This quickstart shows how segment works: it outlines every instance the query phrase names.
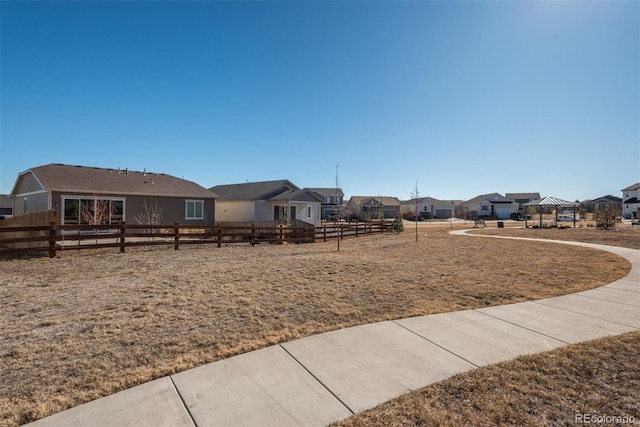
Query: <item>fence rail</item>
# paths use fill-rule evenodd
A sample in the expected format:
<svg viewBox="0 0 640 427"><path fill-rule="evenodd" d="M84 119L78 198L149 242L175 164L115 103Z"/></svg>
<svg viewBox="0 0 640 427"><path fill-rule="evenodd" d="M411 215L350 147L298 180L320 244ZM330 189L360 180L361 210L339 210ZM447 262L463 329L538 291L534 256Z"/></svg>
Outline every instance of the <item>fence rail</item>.
<svg viewBox="0 0 640 427"><path fill-rule="evenodd" d="M223 223L212 226L190 226L178 224L168 225L117 224L105 225L56 225L54 220L47 225L27 226L0 226L0 255L9 255L27 253L48 252L50 257L55 257L57 251L104 248L119 248L121 253L125 252L127 247L152 246L173 246L175 251L185 245L215 244L219 247L231 244L246 244L251 246L262 243L310 243L385 232L393 230L393 224L385 221L328 223L318 227L297 224L288 226L256 223L255 224Z"/></svg>

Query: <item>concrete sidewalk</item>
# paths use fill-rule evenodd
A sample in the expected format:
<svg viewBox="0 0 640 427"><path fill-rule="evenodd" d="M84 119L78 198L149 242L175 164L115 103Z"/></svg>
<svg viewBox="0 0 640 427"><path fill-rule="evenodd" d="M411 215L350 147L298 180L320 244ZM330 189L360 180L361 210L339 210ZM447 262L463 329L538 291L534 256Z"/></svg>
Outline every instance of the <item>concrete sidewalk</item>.
<svg viewBox="0 0 640 427"><path fill-rule="evenodd" d="M376 323L335 331L290 342L229 358L132 388L37 421L31 426L243 426L321 426L373 407L406 392L420 388L462 372L522 355L545 351L568 344L640 329L640 251L602 245L546 240L552 243L585 246L608 251L624 257L632 263L632 271L624 278L597 289L544 300Z"/></svg>

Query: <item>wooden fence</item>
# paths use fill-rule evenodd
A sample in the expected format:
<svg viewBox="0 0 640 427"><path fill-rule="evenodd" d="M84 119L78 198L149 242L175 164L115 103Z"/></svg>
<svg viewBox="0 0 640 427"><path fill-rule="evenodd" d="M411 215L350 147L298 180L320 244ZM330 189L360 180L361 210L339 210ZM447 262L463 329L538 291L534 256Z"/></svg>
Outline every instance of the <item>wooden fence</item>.
<svg viewBox="0 0 640 427"><path fill-rule="evenodd" d="M55 210L47 210L25 214L4 219L0 223L1 228L7 231L0 232L0 251L6 247L10 248L13 253L23 253L45 251L49 251L51 244L52 227L56 222L57 216Z"/></svg>
<svg viewBox="0 0 640 427"><path fill-rule="evenodd" d="M249 224L245 223L227 224L223 223L212 226L160 225L121 224L103 225L57 225L52 221L47 225L25 226L16 227L3 224L0 228L0 255L8 255L24 253L47 252L50 257L55 257L57 251L104 248L118 248L123 254L127 247L144 246L173 246L176 251L180 246L189 245L215 244L219 247L230 244L246 244L251 246L262 243L310 243L385 232L393 230L393 225L386 221L337 223L328 223L319 227L308 225L297 225Z"/></svg>

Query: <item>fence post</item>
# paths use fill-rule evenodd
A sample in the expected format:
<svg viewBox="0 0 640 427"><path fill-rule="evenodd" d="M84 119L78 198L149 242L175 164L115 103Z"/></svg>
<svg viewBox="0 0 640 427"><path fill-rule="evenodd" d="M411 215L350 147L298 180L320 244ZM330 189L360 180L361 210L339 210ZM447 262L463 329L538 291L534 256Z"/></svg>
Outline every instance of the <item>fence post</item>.
<svg viewBox="0 0 640 427"><path fill-rule="evenodd" d="M251 246L254 246L256 242L255 224L256 223L252 223L251 226Z"/></svg>
<svg viewBox="0 0 640 427"><path fill-rule="evenodd" d="M359 226L358 222L356 222L355 227L355 236L358 237Z"/></svg>
<svg viewBox="0 0 640 427"><path fill-rule="evenodd" d="M179 248L179 224L180 223L176 222L174 228L174 250L178 250Z"/></svg>
<svg viewBox="0 0 640 427"><path fill-rule="evenodd" d="M125 253L125 223L126 222L122 221L119 228L120 230L120 253Z"/></svg>
<svg viewBox="0 0 640 427"><path fill-rule="evenodd" d="M327 240L326 224L324 224L323 227L323 241L326 242Z"/></svg>
<svg viewBox="0 0 640 427"><path fill-rule="evenodd" d="M279 244L283 244L284 243L283 234L283 224L280 224L279 229Z"/></svg>
<svg viewBox="0 0 640 427"><path fill-rule="evenodd" d="M342 240L343 238L343 226L341 222L339 225L339 240Z"/></svg>
<svg viewBox="0 0 640 427"><path fill-rule="evenodd" d="M221 248L222 234L222 228L219 226L217 230L217 247L220 248Z"/></svg>
<svg viewBox="0 0 640 427"><path fill-rule="evenodd" d="M51 221L49 225L49 257L53 259L56 255L56 238L55 221Z"/></svg>

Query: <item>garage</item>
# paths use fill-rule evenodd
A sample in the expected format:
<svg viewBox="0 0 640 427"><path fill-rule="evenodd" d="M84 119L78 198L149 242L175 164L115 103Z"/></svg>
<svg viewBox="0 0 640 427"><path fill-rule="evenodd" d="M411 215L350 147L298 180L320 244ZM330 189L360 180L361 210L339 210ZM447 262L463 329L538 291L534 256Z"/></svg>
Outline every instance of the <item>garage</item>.
<svg viewBox="0 0 640 427"><path fill-rule="evenodd" d="M450 209L436 209L435 217L441 219L447 219L452 217L452 210Z"/></svg>
<svg viewBox="0 0 640 427"><path fill-rule="evenodd" d="M501 206L495 205L494 207L494 211L497 218L502 219L509 219L511 214L512 213L516 211L516 209L512 206L511 205L507 206Z"/></svg>

